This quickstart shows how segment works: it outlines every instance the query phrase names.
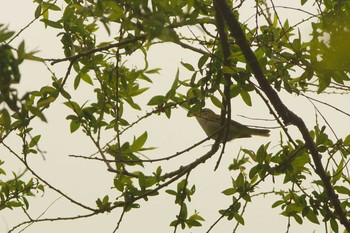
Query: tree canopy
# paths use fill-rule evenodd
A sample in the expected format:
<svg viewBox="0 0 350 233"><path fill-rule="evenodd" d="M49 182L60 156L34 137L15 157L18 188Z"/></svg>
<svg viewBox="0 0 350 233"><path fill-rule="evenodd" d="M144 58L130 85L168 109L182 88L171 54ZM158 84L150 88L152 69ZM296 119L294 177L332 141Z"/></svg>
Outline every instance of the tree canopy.
<svg viewBox="0 0 350 233"><path fill-rule="evenodd" d="M349 111L326 101L335 96L344 104L350 89L350 1L332 0L271 1L181 0L34 0L35 10L31 21L19 31L13 31L10 25L0 24L0 140L2 153L6 154L6 159L0 159L0 213L20 213L22 217L7 228L9 232L24 232L34 226L46 223L59 226L67 221L78 222L82 219L102 218L112 214L118 217L102 232L117 232L124 224L126 216L143 208L146 203L153 202L166 208L176 208L166 224L173 231L218 232L218 224L226 220L232 223L227 231L238 232L247 226L246 208L258 206L258 197L271 197L269 205L285 219L285 232L292 232L294 225L321 225L325 232L350 232L350 176L348 167L350 150ZM42 164L49 163L51 150L46 151L48 134L55 138L56 148L65 148L69 143L76 146L71 153L59 155L84 166L89 162L89 173L103 172L108 180L103 182L111 190L95 193L87 190L92 201L87 201L74 195L74 185L69 189L63 189L48 177L64 176L65 169L80 173L80 165L43 172L35 165L39 159ZM162 129L156 117L163 116L183 133L174 138L192 137L192 129L184 128L184 123L171 121L178 112L195 113L207 107L221 111L220 127L215 142L202 134L202 139L181 145L171 137L172 130ZM235 104L238 100L245 104L242 108L252 109L261 124L267 123L274 136L262 141L249 138L249 142L233 153L227 149L232 142L226 142L231 118L241 112ZM26 32L36 33L32 26L39 23L43 28L56 36L60 53L50 57L41 55L43 51L28 50L26 40L21 35ZM23 84L28 77L21 68L27 63L39 65L47 71L38 74L48 84L42 84L32 78L30 88ZM213 199L207 198L198 179L192 179L193 172L207 180L212 179L223 190ZM334 114L342 117L345 133L338 133L329 120ZM77 211L46 213L63 200ZM176 151L152 145L150 137L157 141L170 140ZM164 59L170 60L173 73L162 74L163 67L156 66ZM53 193L59 196L59 200L52 199L43 209L37 206L44 197ZM64 130L66 136L60 137L53 131L44 130L49 124ZM304 100L311 102L312 109L300 111ZM145 215L150 225L158 225L160 220ZM203 215L201 209L206 205L213 207L209 215ZM292 97L299 109L295 110L285 98ZM158 85L159 79L172 83L166 88ZM257 108L266 111L268 119L262 119ZM150 135L149 128L157 128L162 133ZM218 179L217 172L231 182L227 184ZM61 117L63 121L51 122L53 114ZM177 53L185 52L189 57L177 59ZM78 135L75 141L67 142L68 135ZM226 206L216 205L216 200L226 200ZM315 118L306 123L305 115ZM194 204L199 197L206 201ZM81 153L78 149L87 149L88 153ZM210 169L201 170L209 162ZM90 186L99 186L98 182L91 182ZM151 58L155 48L160 50ZM164 202L164 195L172 201ZM13 161L17 166L8 167Z"/></svg>

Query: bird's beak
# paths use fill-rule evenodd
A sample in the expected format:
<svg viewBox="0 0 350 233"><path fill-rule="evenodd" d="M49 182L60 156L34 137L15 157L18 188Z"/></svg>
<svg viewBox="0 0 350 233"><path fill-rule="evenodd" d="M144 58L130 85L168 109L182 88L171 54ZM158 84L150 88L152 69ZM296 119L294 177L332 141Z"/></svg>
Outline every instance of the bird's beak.
<svg viewBox="0 0 350 233"><path fill-rule="evenodd" d="M193 111L188 111L187 116L188 117L196 117L200 116L200 112Z"/></svg>
<svg viewBox="0 0 350 233"><path fill-rule="evenodd" d="M187 117L191 117L195 116L195 113L189 112L187 113Z"/></svg>

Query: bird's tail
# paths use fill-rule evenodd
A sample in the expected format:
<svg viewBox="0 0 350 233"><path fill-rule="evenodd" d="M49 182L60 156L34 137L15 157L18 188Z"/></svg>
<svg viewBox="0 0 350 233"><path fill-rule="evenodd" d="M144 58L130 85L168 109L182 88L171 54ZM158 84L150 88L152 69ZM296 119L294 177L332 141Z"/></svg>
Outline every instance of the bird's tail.
<svg viewBox="0 0 350 233"><path fill-rule="evenodd" d="M269 136L269 134L270 130L265 129L249 128L249 133L250 131L251 135L265 136L265 137Z"/></svg>

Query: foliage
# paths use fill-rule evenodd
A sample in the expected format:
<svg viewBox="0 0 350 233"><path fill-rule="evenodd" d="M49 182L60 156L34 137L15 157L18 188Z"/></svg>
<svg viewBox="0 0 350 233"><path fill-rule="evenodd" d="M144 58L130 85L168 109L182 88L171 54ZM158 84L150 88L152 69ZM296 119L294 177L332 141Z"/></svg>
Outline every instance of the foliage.
<svg viewBox="0 0 350 233"><path fill-rule="evenodd" d="M34 196L34 192L42 191L43 193L44 189L43 185L39 184L38 180L34 178L31 179L27 182L25 182L21 179L25 172L19 175L13 174L14 178L5 182L1 181L0 182L1 191L0 196L1 196L0 209L1 210L8 208L12 210L13 208L22 207L28 210L30 204L27 197ZM0 175L6 175L5 171L0 168ZM3 164L3 161L0 161L0 164Z"/></svg>
<svg viewBox="0 0 350 233"><path fill-rule="evenodd" d="M41 21L45 27L55 29L62 46L64 58L41 58L36 51L26 51L25 41L14 47L13 40L20 35L0 24L0 144L23 165L24 171L10 179L2 168L4 161L0 162L0 210L22 207L24 212L33 207L28 197L33 198L37 192L56 192L78 207L90 213L74 216L69 219L88 218L104 212L123 211L114 231L119 228L125 213L141 207L140 201L158 201L155 197L165 192L174 198L179 210L174 220L169 223L177 231L178 225L182 228L201 227L205 217L196 210L191 213L191 202L196 196L196 184L190 185L192 172L219 151L220 136L210 149L200 157L174 170L166 170L162 163L169 163L202 144L204 140L171 156L151 159L143 154L150 151L156 154L158 149L147 145L148 131L135 135L132 141L122 141L121 136L153 115L162 114L171 119L172 112L181 107L190 112L195 112L207 105L213 105L221 109L228 121L231 115L231 99L241 98L248 107L254 107L252 93L256 92L265 103L275 121L281 128L280 142L272 141L260 146L256 152L250 148L242 148L229 166L227 176L232 178L231 186L222 191L223 195L230 197L231 203L224 208L217 207L220 217L210 227L208 232L215 228L217 222L224 218L243 226L246 221L244 214L247 205L254 205L254 197L261 195L258 187L270 179L280 179L283 183L281 191L273 188L269 195L274 195L275 201L272 205L290 222L293 218L299 225L307 221L317 225L324 221L327 232L329 227L336 233L344 229L350 232L350 181L348 169L350 146L350 134L343 137L331 137L332 128L325 118L325 126L316 121L312 130L308 129L303 120L288 108L279 97L282 93L307 98L312 102L326 103L307 97L308 93L326 94L349 93L350 44L345 42L350 40L350 1L314 1L302 0L298 9L287 5L281 8L305 14L308 18L297 21L283 17L273 1L252 1L255 6L254 20L242 21L242 14L248 1L200 0L160 0L156 1L138 0L129 1L96 0L65 0L60 4L55 0L33 0L37 7L34 13L36 21ZM34 135L35 119L47 122L46 111L55 108L62 100L70 113L65 117L70 123L70 133L83 132L97 151L90 156L75 156L89 160L103 161L107 172L113 174L113 189L115 196L96 197L96 207L91 207L74 199L41 177L27 161L28 156L44 155L39 148L41 135ZM191 63L184 61L173 66L179 68L169 89L146 100L147 107L138 102L153 88L154 77L161 69L149 67L148 53L155 46L173 44L196 54L199 58ZM42 86L21 95L16 89L22 78L20 67L27 60L33 60L53 69L57 63L68 63L64 77L58 77L52 72L50 85ZM81 102L75 93L86 88L82 83L93 87L94 101ZM144 58L144 67L129 66L127 60L136 54ZM298 27L308 24L313 29L309 37L304 35ZM296 126L303 137L290 134L286 128L290 125ZM13 227L11 232L21 226L38 222L33 217ZM7 144L17 136L22 143L17 149ZM137 114L141 112L143 116L132 122L127 111ZM190 73L190 78L184 79L180 77L180 69ZM146 172L151 163L160 165L150 173ZM58 216L41 221L57 221L62 219ZM333 110L350 115L334 106ZM108 33L108 39L103 38L100 33ZM317 109L318 117L324 118L321 112ZM220 154L224 154L225 146L224 142ZM68 86L68 80L72 80L72 87ZM150 106L153 111L145 112ZM200 33L193 30L200 27Z"/></svg>

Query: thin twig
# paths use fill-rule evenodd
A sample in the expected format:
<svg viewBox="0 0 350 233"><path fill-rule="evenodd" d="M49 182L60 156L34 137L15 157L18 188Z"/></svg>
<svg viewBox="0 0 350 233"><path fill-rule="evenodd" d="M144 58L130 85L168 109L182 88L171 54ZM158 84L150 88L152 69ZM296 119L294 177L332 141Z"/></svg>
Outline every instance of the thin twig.
<svg viewBox="0 0 350 233"><path fill-rule="evenodd" d="M9 40L6 44L8 45L15 39L25 30L31 26L29 25L32 25L38 18L44 14L49 10L50 10L53 5L58 1L56 0L48 6L43 12L32 20L17 33L16 34L15 36L10 39L12 40Z"/></svg>
<svg viewBox="0 0 350 233"><path fill-rule="evenodd" d="M183 209L183 207L185 204L186 194L186 190L188 182L188 179L191 171L189 171L186 175L185 179L185 183L182 192L181 190L180 208L179 213L177 217L177 221L174 228L174 232L172 233L176 233L178 225L179 225L181 216L181 213Z"/></svg>
<svg viewBox="0 0 350 233"><path fill-rule="evenodd" d="M83 208L94 212L96 210L83 204L77 201L76 201L67 195L57 188L56 188L48 182L41 177L28 165L26 161L21 158L18 154L9 147L6 143L2 142L2 143L10 152L12 154L18 158L33 175L43 183L48 186L48 187L61 195L71 202Z"/></svg>
<svg viewBox="0 0 350 233"><path fill-rule="evenodd" d="M82 52L73 56L59 59L43 59L46 61L51 61L51 65L55 65L54 64L66 61L75 61L80 58L83 57L91 55L95 53L104 51L108 50L112 48L117 48L127 44L136 42L141 40L142 41L146 39L146 36L144 35L139 35L141 36L136 36L132 38L105 46L97 48L92 49L84 52Z"/></svg>
<svg viewBox="0 0 350 233"><path fill-rule="evenodd" d="M125 208L124 208L120 216L116 226L113 232L114 233L119 229L121 223L124 216L126 212Z"/></svg>
<svg viewBox="0 0 350 233"><path fill-rule="evenodd" d="M106 159L93 157L89 157L78 155L74 155L72 154L68 156L75 158L80 158L90 160L94 160L106 162L125 163L141 163L139 162L145 163L149 162L150 163L164 161L172 159L181 155L185 153L186 152L188 152L193 149L202 144L212 138L208 137L206 137L206 138L181 151L175 153L175 154L161 158L155 159L141 159L135 160L119 159L121 158L115 159Z"/></svg>

